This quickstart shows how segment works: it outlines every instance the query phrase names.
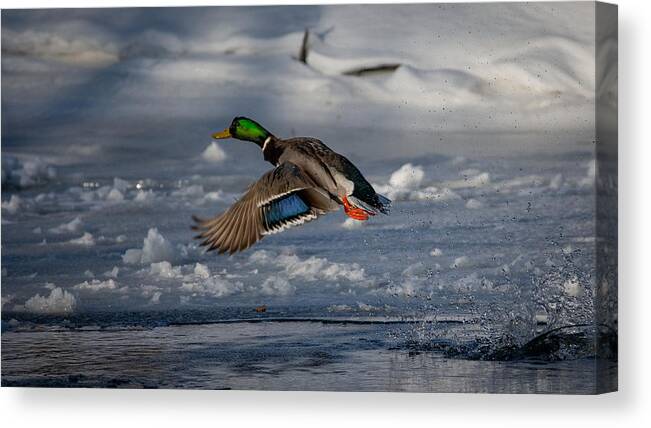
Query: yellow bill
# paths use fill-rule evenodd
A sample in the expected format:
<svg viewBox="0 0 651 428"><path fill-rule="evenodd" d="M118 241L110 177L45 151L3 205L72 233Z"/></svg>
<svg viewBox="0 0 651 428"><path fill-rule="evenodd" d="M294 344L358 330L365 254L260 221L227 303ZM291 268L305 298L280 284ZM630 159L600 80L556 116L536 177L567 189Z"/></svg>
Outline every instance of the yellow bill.
<svg viewBox="0 0 651 428"><path fill-rule="evenodd" d="M212 134L212 138L215 139L222 139L231 138L231 136L229 128L227 128L222 131L218 132Z"/></svg>

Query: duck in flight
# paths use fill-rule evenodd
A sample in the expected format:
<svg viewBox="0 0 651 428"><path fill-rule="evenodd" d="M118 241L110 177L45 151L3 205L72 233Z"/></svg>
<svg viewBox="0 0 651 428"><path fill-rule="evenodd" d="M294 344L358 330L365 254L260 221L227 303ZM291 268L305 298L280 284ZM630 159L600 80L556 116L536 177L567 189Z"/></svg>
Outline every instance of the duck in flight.
<svg viewBox="0 0 651 428"><path fill-rule="evenodd" d="M196 224L193 229L201 232L195 237L202 240L201 245L220 253L243 251L266 235L273 234L315 219L342 206L346 215L362 222L379 213L388 214L392 203L389 199L377 193L354 164L345 157L333 151L318 139L309 137L279 139L253 120L245 117L235 117L228 128L211 136L215 139L233 138L254 143L261 148L264 159L275 167L250 186L243 196L222 214L210 219L201 219L194 217Z"/></svg>

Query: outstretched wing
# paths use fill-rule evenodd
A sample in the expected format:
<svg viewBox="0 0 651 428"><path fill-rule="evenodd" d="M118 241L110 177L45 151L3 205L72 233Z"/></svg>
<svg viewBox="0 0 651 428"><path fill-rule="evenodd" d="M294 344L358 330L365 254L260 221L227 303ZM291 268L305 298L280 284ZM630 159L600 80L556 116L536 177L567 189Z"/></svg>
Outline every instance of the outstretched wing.
<svg viewBox="0 0 651 428"><path fill-rule="evenodd" d="M197 225L193 228L202 232L195 238L203 239L202 246L208 246L208 251L218 250L220 254L226 252L232 253L246 249L266 235L276 233L290 227L302 224L338 207L326 192L318 188L311 178L300 168L293 163L285 162L265 174L247 190L243 196L224 213L214 218L206 220L195 219Z"/></svg>

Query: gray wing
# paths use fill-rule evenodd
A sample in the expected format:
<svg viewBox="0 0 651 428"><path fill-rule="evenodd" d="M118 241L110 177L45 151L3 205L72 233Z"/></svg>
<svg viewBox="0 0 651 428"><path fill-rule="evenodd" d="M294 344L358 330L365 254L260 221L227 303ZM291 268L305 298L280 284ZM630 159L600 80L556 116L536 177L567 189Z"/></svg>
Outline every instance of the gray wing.
<svg viewBox="0 0 651 428"><path fill-rule="evenodd" d="M289 162L284 162L274 169L266 173L248 189L244 195L224 213L211 219L203 220L195 218L197 225L193 228L201 232L196 238L203 239L201 245L208 246L208 251L218 250L220 254L226 252L232 253L246 249L266 235L279 232L293 226L299 225L312 220L338 206L332 202L326 192L319 188L309 176L298 166Z"/></svg>

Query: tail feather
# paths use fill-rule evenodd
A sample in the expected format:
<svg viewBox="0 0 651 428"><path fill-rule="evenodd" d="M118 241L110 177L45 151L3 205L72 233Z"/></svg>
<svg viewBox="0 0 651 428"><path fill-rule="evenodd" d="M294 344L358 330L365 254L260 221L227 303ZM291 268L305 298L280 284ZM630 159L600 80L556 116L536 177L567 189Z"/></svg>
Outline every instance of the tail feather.
<svg viewBox="0 0 651 428"><path fill-rule="evenodd" d="M389 214L391 209L392 203L392 201L386 197L378 193L376 194L379 205L378 207L377 207L379 211L387 215Z"/></svg>
<svg viewBox="0 0 651 428"><path fill-rule="evenodd" d="M376 194L377 198L375 203L372 205L352 195L350 195L347 197L350 203L356 207L360 208L372 215L374 215L380 212L388 215L390 210L391 205L391 201L387 198L379 194Z"/></svg>

